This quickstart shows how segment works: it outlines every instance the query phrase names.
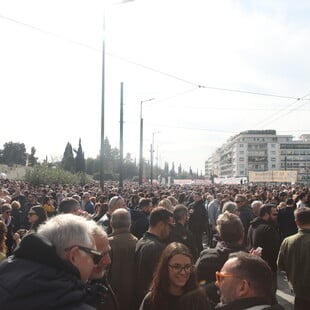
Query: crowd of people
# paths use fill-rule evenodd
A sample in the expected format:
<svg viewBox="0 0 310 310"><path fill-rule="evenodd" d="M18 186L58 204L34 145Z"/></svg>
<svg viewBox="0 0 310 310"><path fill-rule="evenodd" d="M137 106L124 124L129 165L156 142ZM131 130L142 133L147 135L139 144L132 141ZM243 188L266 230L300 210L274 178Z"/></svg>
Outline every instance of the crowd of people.
<svg viewBox="0 0 310 310"><path fill-rule="evenodd" d="M308 187L300 185L194 185L188 186L138 185L134 183L125 183L121 191L113 181L105 184L104 191L95 183L83 186L65 185L48 185L34 186L24 181L0 180L0 304L2 309L98 309L129 310L134 309L283 309L276 297L278 270L285 271L295 296L295 309L310 309L310 298L307 293L310 280L310 245L310 193Z"/></svg>

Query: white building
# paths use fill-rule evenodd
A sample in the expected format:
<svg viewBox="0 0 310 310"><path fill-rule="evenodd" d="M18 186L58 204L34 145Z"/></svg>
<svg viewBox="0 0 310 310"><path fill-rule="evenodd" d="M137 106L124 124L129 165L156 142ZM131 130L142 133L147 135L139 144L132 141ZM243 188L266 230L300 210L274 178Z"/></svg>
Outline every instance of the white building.
<svg viewBox="0 0 310 310"><path fill-rule="evenodd" d="M249 130L240 133L232 137L209 157L205 165L206 169L205 173L207 177L214 175L221 177L248 177L248 171L291 170L298 170L298 182L308 183L310 166L310 135L302 135L299 140L293 140L293 135L277 135L275 130Z"/></svg>

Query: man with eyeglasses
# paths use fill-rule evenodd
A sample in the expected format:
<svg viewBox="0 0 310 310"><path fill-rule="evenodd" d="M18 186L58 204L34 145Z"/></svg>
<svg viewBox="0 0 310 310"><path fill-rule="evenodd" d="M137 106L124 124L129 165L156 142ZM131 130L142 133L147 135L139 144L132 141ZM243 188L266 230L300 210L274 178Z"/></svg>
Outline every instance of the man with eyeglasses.
<svg viewBox="0 0 310 310"><path fill-rule="evenodd" d="M248 246L249 250L254 250L258 247L262 248L261 257L267 262L270 267L272 271L273 289L274 302L276 303L277 277L277 258L280 246L280 236L276 228L277 218L277 214L278 214L276 206L272 204L265 204L260 207L259 217L257 217L252 221L248 231Z"/></svg>
<svg viewBox="0 0 310 310"><path fill-rule="evenodd" d="M216 308L218 310L237 310L254 309L258 310L265 309L284 309L280 304L272 305L271 298L271 289L272 283L271 279L272 277L270 268L266 262L258 256L249 254L244 252L238 252L231 255L219 272L216 272L216 284L219 289L221 297L221 305Z"/></svg>
<svg viewBox="0 0 310 310"><path fill-rule="evenodd" d="M246 196L241 194L236 194L234 202L236 203L238 211L239 211L239 217L241 220L244 227L245 235L244 242L244 246L246 243L248 230L250 225L250 222L253 220L254 216L253 212L251 208L248 203Z"/></svg>
<svg viewBox="0 0 310 310"><path fill-rule="evenodd" d="M2 310L21 309L70 309L86 310L95 309L86 303L87 294L86 291L86 283L90 277L96 265L98 265L102 258L102 253L97 250L93 235L92 227L87 220L82 217L70 214L64 214L55 216L39 227L37 232L28 235L23 238L19 246L15 251L13 256L0 265L0 304Z"/></svg>

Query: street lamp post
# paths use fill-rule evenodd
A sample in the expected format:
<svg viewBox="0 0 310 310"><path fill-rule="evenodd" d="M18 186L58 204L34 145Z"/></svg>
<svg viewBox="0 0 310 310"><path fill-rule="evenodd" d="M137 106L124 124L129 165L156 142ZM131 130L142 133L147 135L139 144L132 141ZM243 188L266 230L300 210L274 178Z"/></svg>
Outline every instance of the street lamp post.
<svg viewBox="0 0 310 310"><path fill-rule="evenodd" d="M152 133L152 138L151 153L151 173L150 177L151 183L151 187L153 184L153 166L154 150L154 135L158 133L160 133L160 131Z"/></svg>
<svg viewBox="0 0 310 310"><path fill-rule="evenodd" d="M100 187L103 193L104 187L104 130L105 124L104 120L105 112L105 39L106 32L105 25L105 8L103 11L103 30L102 51L102 83L101 104L101 134L100 138L101 142L100 153ZM123 0L121 1L113 4L120 4L133 1L135 0Z"/></svg>
<svg viewBox="0 0 310 310"><path fill-rule="evenodd" d="M140 103L140 147L139 164L139 185L142 185L143 166L143 124L142 109L143 103L146 102L154 100L156 98L149 98L151 99L143 100Z"/></svg>

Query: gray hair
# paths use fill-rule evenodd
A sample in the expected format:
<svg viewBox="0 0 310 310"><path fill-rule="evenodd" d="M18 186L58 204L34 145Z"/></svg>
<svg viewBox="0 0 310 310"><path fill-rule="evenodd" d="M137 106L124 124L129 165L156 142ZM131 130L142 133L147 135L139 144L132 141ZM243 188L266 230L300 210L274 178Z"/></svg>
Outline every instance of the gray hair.
<svg viewBox="0 0 310 310"><path fill-rule="evenodd" d="M125 209L117 209L112 213L111 220L111 226L114 230L115 229L129 228L131 224L131 214Z"/></svg>
<svg viewBox="0 0 310 310"><path fill-rule="evenodd" d="M57 254L63 259L65 254L65 249L69 248L75 245L78 245L88 247L92 247L93 242L92 239L92 231L91 227L86 219L82 217L76 215L70 214L60 214L50 219L45 223L40 225L37 232L39 236L42 236L49 240L56 249Z"/></svg>
<svg viewBox="0 0 310 310"><path fill-rule="evenodd" d="M111 213L111 211L113 212L115 208L116 204L119 200L123 200L124 199L120 196L114 196L109 200L108 205L108 209Z"/></svg>
<svg viewBox="0 0 310 310"><path fill-rule="evenodd" d="M223 214L226 210L227 211L231 213L235 213L233 212L237 209L237 205L236 203L231 201L226 201L228 202L225 202L223 206L222 212Z"/></svg>
<svg viewBox="0 0 310 310"><path fill-rule="evenodd" d="M91 231L92 235L95 235L101 237L108 237L107 233L106 232L102 226L102 225L97 224L94 220L88 220L87 223Z"/></svg>

